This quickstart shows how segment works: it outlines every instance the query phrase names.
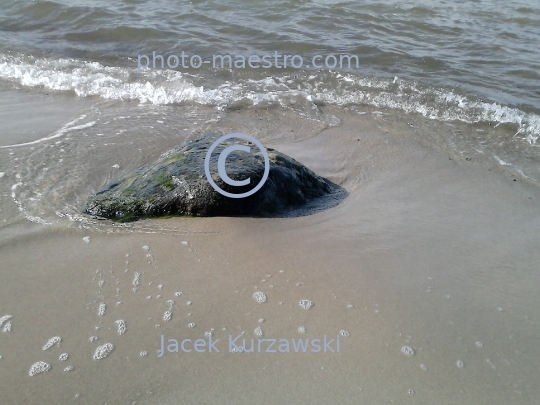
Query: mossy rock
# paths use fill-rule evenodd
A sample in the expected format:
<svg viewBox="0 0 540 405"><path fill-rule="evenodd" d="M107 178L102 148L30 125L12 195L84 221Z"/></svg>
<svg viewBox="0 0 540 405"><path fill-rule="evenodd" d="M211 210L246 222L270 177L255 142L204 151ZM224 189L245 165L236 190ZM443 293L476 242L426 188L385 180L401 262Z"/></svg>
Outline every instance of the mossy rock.
<svg viewBox="0 0 540 405"><path fill-rule="evenodd" d="M89 214L121 221L130 221L142 218L178 216L281 216L286 212L300 207L313 200L339 192L341 188L319 176L297 161L275 150L267 148L270 161L270 169L268 177L262 188L252 195L244 198L229 198L215 191L209 183L204 172L204 160L208 149L219 136L207 135L186 143L164 154L155 162L142 167L113 182L88 200L86 210ZM211 158L210 169L214 182L222 189L230 193L237 194L248 192L258 184L264 173L264 158L258 148L246 141L237 138L220 143L214 151ZM228 176L234 180L243 180L250 177L250 185L237 187L230 186L221 179L217 171L217 160L223 149L233 144L242 144L250 146L255 153L248 154L243 152L235 151L228 155L226 169Z"/></svg>

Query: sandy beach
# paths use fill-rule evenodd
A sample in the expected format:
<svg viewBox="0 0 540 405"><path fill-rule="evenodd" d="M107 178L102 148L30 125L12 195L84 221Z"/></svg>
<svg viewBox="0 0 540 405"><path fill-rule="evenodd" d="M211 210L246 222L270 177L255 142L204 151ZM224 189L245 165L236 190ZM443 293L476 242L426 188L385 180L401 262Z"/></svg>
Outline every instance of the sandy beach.
<svg viewBox="0 0 540 405"><path fill-rule="evenodd" d="M260 136L264 144L286 153L347 190L350 195L336 207L312 215L293 218L177 218L146 220L115 227L107 221L38 224L21 218L0 229L0 316L11 315L11 331L0 334L0 402L8 404L76 403L81 404L326 404L331 403L354 404L533 404L540 393L536 383L538 321L538 280L540 221L538 188L487 158L465 156L429 143L418 131L418 122L401 121L374 109L331 111L341 123L285 140L277 136L288 131L289 120ZM340 352L283 352L239 353L228 351L228 338L241 335L240 339L340 339ZM207 332L219 340L220 353L168 352L158 358L162 335L167 339L208 339ZM265 120L270 124L279 113L247 110L225 112L220 125L233 122L239 130L251 130ZM15 182L13 171L3 170L3 210L14 204L8 191ZM28 369L39 360L50 364L50 370L30 378ZM109 342L114 348L105 359L93 360L96 348ZM62 340L45 351L43 346L54 336ZM252 294L262 291L267 300L259 304ZM154 156L134 157L134 167ZM310 300L314 305L306 310L299 301ZM438 135L443 137L445 125L439 125ZM66 361L58 360L62 352L69 354ZM175 144L173 138L164 140L162 144Z"/></svg>

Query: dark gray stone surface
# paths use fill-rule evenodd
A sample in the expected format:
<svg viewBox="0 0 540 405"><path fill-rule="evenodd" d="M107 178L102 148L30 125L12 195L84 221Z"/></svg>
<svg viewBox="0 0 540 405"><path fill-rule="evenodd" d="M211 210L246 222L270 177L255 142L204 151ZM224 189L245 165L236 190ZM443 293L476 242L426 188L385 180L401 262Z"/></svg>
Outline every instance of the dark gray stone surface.
<svg viewBox="0 0 540 405"><path fill-rule="evenodd" d="M177 215L200 216L285 216L293 209L297 216L299 208L324 196L334 195L333 201L343 198L343 189L316 174L295 160L275 150L267 148L270 161L270 170L268 178L263 187L251 196L243 198L229 198L215 191L209 183L204 172L204 161L207 151L218 136L206 135L182 145L164 154L155 162L142 167L110 184L88 200L86 212L93 215L121 221L129 221L141 218ZM236 194L247 192L258 184L264 173L264 158L258 148L245 140L244 145L249 145L255 153L233 152L227 157L226 172L232 180L243 180L250 177L251 181L248 186L234 187L222 181L217 172L217 160L222 150L233 144L243 144L237 137L221 143L213 152L210 167L213 179L223 190Z"/></svg>

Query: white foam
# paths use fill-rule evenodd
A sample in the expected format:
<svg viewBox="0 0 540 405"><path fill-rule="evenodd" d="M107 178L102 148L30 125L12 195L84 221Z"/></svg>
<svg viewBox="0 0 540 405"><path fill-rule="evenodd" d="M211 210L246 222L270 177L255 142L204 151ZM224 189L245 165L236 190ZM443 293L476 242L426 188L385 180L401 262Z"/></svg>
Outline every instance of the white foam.
<svg viewBox="0 0 540 405"><path fill-rule="evenodd" d="M5 315L0 318L0 326L1 326L7 321L13 318L13 316L11 315Z"/></svg>
<svg viewBox="0 0 540 405"><path fill-rule="evenodd" d="M82 238L83 241L87 243L90 243L91 239L89 236L86 236Z"/></svg>
<svg viewBox="0 0 540 405"><path fill-rule="evenodd" d="M306 328L304 326L300 326L299 328L298 326L298 333L305 334L306 332Z"/></svg>
<svg viewBox="0 0 540 405"><path fill-rule="evenodd" d="M464 368L464 364L463 361L459 360L457 360L456 364L458 368Z"/></svg>
<svg viewBox="0 0 540 405"><path fill-rule="evenodd" d="M346 337L350 336L350 333L346 330L340 330L340 335L344 337Z"/></svg>
<svg viewBox="0 0 540 405"><path fill-rule="evenodd" d="M415 353L414 349L409 346L403 346L401 349L401 351L404 355L409 356L413 356Z"/></svg>
<svg viewBox="0 0 540 405"><path fill-rule="evenodd" d="M119 335L123 335L127 330L125 321L123 320L119 320L115 321L115 323L117 326L117 331Z"/></svg>
<svg viewBox="0 0 540 405"><path fill-rule="evenodd" d="M170 311L165 311L163 316L163 320L167 322L171 320L172 318L172 312Z"/></svg>
<svg viewBox="0 0 540 405"><path fill-rule="evenodd" d="M259 303L264 303L268 300L267 299L266 295L262 292L258 291L253 294L254 299Z"/></svg>
<svg viewBox="0 0 540 405"><path fill-rule="evenodd" d="M69 356L68 353L61 353L59 357L59 361L67 361Z"/></svg>
<svg viewBox="0 0 540 405"><path fill-rule="evenodd" d="M10 321L8 321L5 325L2 330L2 332L11 332L12 329L12 325Z"/></svg>
<svg viewBox="0 0 540 405"><path fill-rule="evenodd" d="M148 355L147 351L141 351L140 353L140 357L146 357Z"/></svg>
<svg viewBox="0 0 540 405"><path fill-rule="evenodd" d="M42 361L38 361L32 365L29 371L29 376L33 376L49 371L51 367L50 364L46 363Z"/></svg>
<svg viewBox="0 0 540 405"><path fill-rule="evenodd" d="M258 327L254 330L254 333L258 336L263 336L263 332L261 327L260 326Z"/></svg>
<svg viewBox="0 0 540 405"><path fill-rule="evenodd" d="M314 305L312 301L305 299L303 299L299 301L299 305L303 308L307 310L311 308Z"/></svg>
<svg viewBox="0 0 540 405"><path fill-rule="evenodd" d="M98 316L104 316L106 312L106 304L101 302L98 308Z"/></svg>
<svg viewBox="0 0 540 405"><path fill-rule="evenodd" d="M94 360L98 360L103 359L109 356L109 355L114 349L114 345L110 343L104 343L106 344L100 346L96 348L93 358Z"/></svg>
<svg viewBox="0 0 540 405"><path fill-rule="evenodd" d="M73 370L75 368L72 366L68 366L64 368L63 371L64 372L69 372Z"/></svg>
<svg viewBox="0 0 540 405"><path fill-rule="evenodd" d="M194 323L189 323L188 326L189 328L193 328L197 325Z"/></svg>
<svg viewBox="0 0 540 405"><path fill-rule="evenodd" d="M44 351L49 349L50 348L55 345L60 345L62 339L58 336L57 336L50 338L47 342L43 347L43 349Z"/></svg>

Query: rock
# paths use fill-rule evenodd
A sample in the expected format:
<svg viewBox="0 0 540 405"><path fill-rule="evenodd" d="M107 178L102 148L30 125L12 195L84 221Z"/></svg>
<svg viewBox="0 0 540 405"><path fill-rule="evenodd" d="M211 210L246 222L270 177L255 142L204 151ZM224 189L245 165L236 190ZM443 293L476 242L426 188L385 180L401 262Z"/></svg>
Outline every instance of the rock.
<svg viewBox="0 0 540 405"><path fill-rule="evenodd" d="M147 217L154 217L180 215L197 216L277 216L286 211L300 207L308 202L341 191L340 187L317 175L297 161L275 150L267 148L270 161L270 169L268 178L263 187L252 195L244 198L229 198L215 191L209 183L204 172L204 161L207 151L218 136L207 135L186 143L164 154L155 162L142 167L124 176L106 187L88 200L86 213L120 221L129 221ZM236 194L248 192L258 184L264 173L264 157L257 147L246 141L237 138L225 141L218 145L212 154L210 168L213 180L222 189L230 193ZM219 176L217 169L217 162L219 155L224 149L233 144L249 145L252 149L252 154L236 151L229 154L226 165L227 175L234 180L252 179L249 185L236 187L226 184Z"/></svg>

